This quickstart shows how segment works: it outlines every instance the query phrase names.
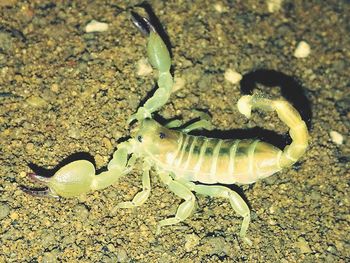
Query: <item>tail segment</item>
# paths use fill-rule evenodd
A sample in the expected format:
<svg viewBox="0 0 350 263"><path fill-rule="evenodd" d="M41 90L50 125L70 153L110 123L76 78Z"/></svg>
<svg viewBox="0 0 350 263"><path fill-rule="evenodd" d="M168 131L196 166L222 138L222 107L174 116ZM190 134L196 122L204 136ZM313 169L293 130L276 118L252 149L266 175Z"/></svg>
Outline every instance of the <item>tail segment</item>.
<svg viewBox="0 0 350 263"><path fill-rule="evenodd" d="M288 167L294 164L305 152L308 146L308 136L309 138L307 127L305 123L301 118L298 112L289 102L282 100L273 100L262 98L255 97L250 95L245 96L241 97L237 104L238 110L248 118L251 116L251 110L256 108L261 109L267 111L276 111L279 117L289 128L289 134L292 139L292 143L286 146L283 151L280 158L280 168Z"/></svg>

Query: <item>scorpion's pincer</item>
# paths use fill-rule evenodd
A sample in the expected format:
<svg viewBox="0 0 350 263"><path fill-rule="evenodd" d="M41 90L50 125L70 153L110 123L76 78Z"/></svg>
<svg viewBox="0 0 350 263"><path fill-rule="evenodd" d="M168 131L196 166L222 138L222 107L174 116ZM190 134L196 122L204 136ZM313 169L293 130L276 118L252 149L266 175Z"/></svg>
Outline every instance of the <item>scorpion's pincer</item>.
<svg viewBox="0 0 350 263"><path fill-rule="evenodd" d="M28 178L32 181L40 183L44 185L44 188L30 188L23 186L20 187L22 191L28 194L41 197L45 196L50 197L70 197L78 195L86 192L90 190L92 186L93 180L95 176L95 170L94 166L91 162L84 160L79 160L68 164L59 169L54 175L50 177L46 177L33 173L28 173Z"/></svg>
<svg viewBox="0 0 350 263"><path fill-rule="evenodd" d="M52 193L48 187L38 188L29 188L25 186L20 186L20 189L24 192L33 196L42 197L59 197L57 196L52 194ZM48 178L47 177L43 177L34 173L28 173L27 175L30 180L34 182L44 183L46 186Z"/></svg>

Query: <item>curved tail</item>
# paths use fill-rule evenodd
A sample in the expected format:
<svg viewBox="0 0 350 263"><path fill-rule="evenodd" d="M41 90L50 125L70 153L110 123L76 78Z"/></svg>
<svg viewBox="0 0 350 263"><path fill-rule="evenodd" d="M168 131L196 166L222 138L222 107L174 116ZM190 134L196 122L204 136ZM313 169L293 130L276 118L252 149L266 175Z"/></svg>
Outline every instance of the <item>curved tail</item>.
<svg viewBox="0 0 350 263"><path fill-rule="evenodd" d="M309 136L306 124L301 118L297 110L288 102L284 100L272 100L249 95L245 95L239 99L237 104L238 110L248 118L250 118L252 109L261 109L267 111L276 111L279 117L289 128L289 134L292 139L292 143L284 148L280 158L280 168L288 167L294 164L305 152L308 146L308 142Z"/></svg>

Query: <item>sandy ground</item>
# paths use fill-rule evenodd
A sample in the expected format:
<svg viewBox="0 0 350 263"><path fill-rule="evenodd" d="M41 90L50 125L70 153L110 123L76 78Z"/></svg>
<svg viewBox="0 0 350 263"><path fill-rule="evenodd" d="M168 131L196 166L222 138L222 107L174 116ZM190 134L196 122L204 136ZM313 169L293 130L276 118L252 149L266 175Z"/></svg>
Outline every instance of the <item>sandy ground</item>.
<svg viewBox="0 0 350 263"><path fill-rule="evenodd" d="M75 159L79 156L94 158L97 168L105 167L120 139L129 135L127 120L152 89L155 81L154 74L138 75L138 62L146 58L145 47L146 40L132 25L129 18L129 10L140 1L74 1L30 1L2 0L0 6L0 262L293 262L349 262L350 253L349 236L350 211L349 188L349 82L350 70L349 1L285 1L279 11L269 12L265 1L195 1L149 2L168 35L172 47L174 76L184 82L158 114L167 119L178 116L187 121L195 117L194 109L208 111L216 128L227 135L244 134L241 130L258 126L278 133L272 134L255 129L246 134L278 143L277 137L285 140L286 128L275 115L258 113L248 122L234 107L241 94L240 88L249 89L249 83L260 82L256 90L273 97L281 96L280 87L285 89L310 126L310 147L298 163L291 168L253 185L241 187L241 192L251 207L252 219L248 232L253 244L250 248L238 238L241 220L226 200L198 196L198 205L194 214L183 223L165 228L159 236L155 234L157 222L174 214L181 200L160 183L156 173L152 172L152 196L143 206L133 210L115 209L119 202L131 199L140 190L142 169L140 164L127 176L110 188L69 199L36 198L23 193L19 185L35 186L27 178L30 163L52 169L66 158ZM93 19L108 23L109 30L99 33L84 33L84 26ZM300 40L306 41L311 47L311 54L305 58L294 58L293 53ZM223 75L229 68L244 75L241 87L226 80ZM342 137L335 143L331 138L330 131L337 131Z"/></svg>

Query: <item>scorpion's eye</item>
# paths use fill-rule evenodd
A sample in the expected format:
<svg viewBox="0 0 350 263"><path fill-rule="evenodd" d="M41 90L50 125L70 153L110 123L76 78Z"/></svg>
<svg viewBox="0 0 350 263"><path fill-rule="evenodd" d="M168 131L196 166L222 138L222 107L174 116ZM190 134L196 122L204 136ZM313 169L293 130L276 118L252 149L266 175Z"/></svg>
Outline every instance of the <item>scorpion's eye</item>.
<svg viewBox="0 0 350 263"><path fill-rule="evenodd" d="M137 138L138 141L141 142L142 142L142 136L140 134Z"/></svg>
<svg viewBox="0 0 350 263"><path fill-rule="evenodd" d="M160 139L162 139L166 137L166 135L162 132L160 132L159 135Z"/></svg>

